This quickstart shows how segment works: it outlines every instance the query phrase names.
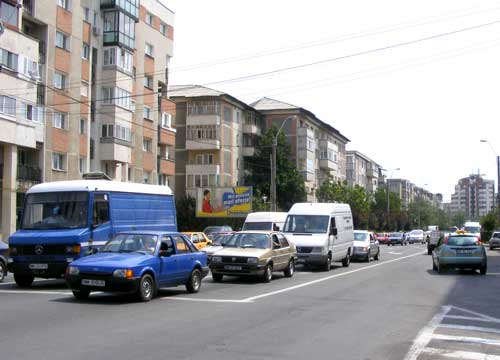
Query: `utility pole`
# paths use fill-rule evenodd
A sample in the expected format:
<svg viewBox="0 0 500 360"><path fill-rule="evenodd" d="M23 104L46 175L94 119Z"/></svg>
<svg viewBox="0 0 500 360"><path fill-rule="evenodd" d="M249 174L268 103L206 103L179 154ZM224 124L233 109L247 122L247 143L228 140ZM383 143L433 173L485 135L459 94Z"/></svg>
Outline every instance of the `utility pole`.
<svg viewBox="0 0 500 360"><path fill-rule="evenodd" d="M497 155L497 208L499 220L498 218L499 227L500 225L500 156Z"/></svg>

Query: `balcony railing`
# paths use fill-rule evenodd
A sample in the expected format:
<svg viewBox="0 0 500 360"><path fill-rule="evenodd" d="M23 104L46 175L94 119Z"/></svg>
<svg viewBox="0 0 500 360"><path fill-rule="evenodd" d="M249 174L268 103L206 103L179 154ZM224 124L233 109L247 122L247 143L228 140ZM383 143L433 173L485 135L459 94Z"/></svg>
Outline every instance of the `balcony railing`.
<svg viewBox="0 0 500 360"><path fill-rule="evenodd" d="M139 16L139 0L101 0L100 4L101 8L109 9L114 8L120 9L125 12L131 16L138 22Z"/></svg>
<svg viewBox="0 0 500 360"><path fill-rule="evenodd" d="M42 179L42 175L41 170L38 166L32 165L23 165L19 164L17 167L17 179L20 181L26 181L40 183ZM3 178L3 173L2 176Z"/></svg>

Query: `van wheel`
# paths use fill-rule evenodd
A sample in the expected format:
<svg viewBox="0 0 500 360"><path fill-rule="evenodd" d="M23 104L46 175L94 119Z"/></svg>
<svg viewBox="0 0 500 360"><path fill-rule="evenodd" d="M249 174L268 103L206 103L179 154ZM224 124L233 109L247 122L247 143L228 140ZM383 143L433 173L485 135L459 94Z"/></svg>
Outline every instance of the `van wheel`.
<svg viewBox="0 0 500 360"><path fill-rule="evenodd" d="M88 290L73 290L72 292L75 298L79 300L84 300L88 299L89 295L90 295L90 291Z"/></svg>
<svg viewBox="0 0 500 360"><path fill-rule="evenodd" d="M153 297L153 296L155 289L155 284L153 279L150 274L146 274L141 277L139 285L139 289L137 291L136 295L139 301L146 302L150 301Z"/></svg>
<svg viewBox="0 0 500 360"><path fill-rule="evenodd" d="M294 259L290 259L290 260L287 267L284 272L285 277L291 278L293 275L295 271L295 266Z"/></svg>
<svg viewBox="0 0 500 360"><path fill-rule="evenodd" d="M32 275L28 275L14 274L14 279L16 283L19 287L30 287L34 280L34 276Z"/></svg>
<svg viewBox="0 0 500 360"><path fill-rule="evenodd" d="M223 279L223 274L217 273L212 273L212 278L214 282L221 282Z"/></svg>
<svg viewBox="0 0 500 360"><path fill-rule="evenodd" d="M269 265L266 265L264 273L262 278L263 282L268 283L272 280L273 271L273 267L271 264L267 264Z"/></svg>
<svg viewBox="0 0 500 360"><path fill-rule="evenodd" d="M368 262L368 264L371 260L371 249L369 249L366 257L365 262Z"/></svg>
<svg viewBox="0 0 500 360"><path fill-rule="evenodd" d="M345 267L349 267L351 259L350 257L350 253L348 252L346 256L342 261L342 266Z"/></svg>
<svg viewBox="0 0 500 360"><path fill-rule="evenodd" d="M0 281L1 283L4 279L7 273L7 268L4 262L2 261L0 261Z"/></svg>
<svg viewBox="0 0 500 360"><path fill-rule="evenodd" d="M482 275L486 275L487 271L487 266L485 265L483 266L481 266L480 269L480 274Z"/></svg>
<svg viewBox="0 0 500 360"><path fill-rule="evenodd" d="M199 270L200 269L194 269L192 272L190 277L186 285L187 291L190 293L198 293L201 287L201 274Z"/></svg>
<svg viewBox="0 0 500 360"><path fill-rule="evenodd" d="M380 252L380 248L379 248L377 253L374 257L374 260L378 261L379 259Z"/></svg>
<svg viewBox="0 0 500 360"><path fill-rule="evenodd" d="M329 254L326 261L322 266L322 270L328 272L331 268L332 258L331 254Z"/></svg>

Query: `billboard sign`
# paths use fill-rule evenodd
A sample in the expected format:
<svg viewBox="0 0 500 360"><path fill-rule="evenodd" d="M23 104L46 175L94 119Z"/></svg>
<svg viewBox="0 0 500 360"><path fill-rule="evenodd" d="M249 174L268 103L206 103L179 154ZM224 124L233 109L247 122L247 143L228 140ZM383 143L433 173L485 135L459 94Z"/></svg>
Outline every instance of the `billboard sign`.
<svg viewBox="0 0 500 360"><path fill-rule="evenodd" d="M196 196L196 217L245 217L248 213L252 212L252 187L215 187L213 188L198 188Z"/></svg>

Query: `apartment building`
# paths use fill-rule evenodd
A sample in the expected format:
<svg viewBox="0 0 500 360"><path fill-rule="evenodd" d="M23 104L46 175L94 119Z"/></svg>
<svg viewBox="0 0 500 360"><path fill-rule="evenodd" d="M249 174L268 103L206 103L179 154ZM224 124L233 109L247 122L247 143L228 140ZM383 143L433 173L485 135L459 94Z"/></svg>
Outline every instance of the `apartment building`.
<svg viewBox="0 0 500 360"><path fill-rule="evenodd" d="M451 200L450 211L452 215L462 212L465 214L468 220L477 220L484 216L494 209L495 205L495 184L494 180L488 180L479 175L473 174L468 177L460 179L455 187L455 192L451 196Z"/></svg>
<svg viewBox="0 0 500 360"><path fill-rule="evenodd" d="M318 118L315 114L308 110L291 104L264 97L250 105L263 115L264 123L264 131L273 126L281 127L291 147L292 159L297 163L297 168L304 178L307 195L307 201L316 201L316 189L326 180L330 177L336 180L342 181L346 180L346 145L350 140L332 126Z"/></svg>
<svg viewBox="0 0 500 360"><path fill-rule="evenodd" d="M2 98L7 107L17 107L17 116L27 121L14 121L17 137L23 138L15 145L23 147L17 156L26 167L18 171L18 178L22 175L32 182L80 179L83 173L90 171L102 171L114 180L166 185L173 182L175 134L174 123L176 106L167 98L168 68L170 59L173 54L173 12L160 0L28 0L22 1L0 0L2 20L7 28L0 40L3 68L0 77L9 76ZM15 152L15 148L3 146L3 160ZM3 169L15 167L13 154L4 164ZM9 178L3 185L14 186L13 175L7 170ZM33 130L16 130L22 126ZM19 198L15 201L11 199L6 202L20 202ZM11 225L5 234L14 229ZM13 120L12 110L8 117ZM17 60L17 69L12 67ZM18 92L7 91L13 88Z"/></svg>
<svg viewBox="0 0 500 360"><path fill-rule="evenodd" d="M407 180L403 179L387 179L386 183L388 184L389 190L397 195L401 201L401 205L403 209L408 209L409 205L413 200L413 192L414 184Z"/></svg>
<svg viewBox="0 0 500 360"><path fill-rule="evenodd" d="M348 185L353 186L357 185L362 187L371 193L375 193L380 185L379 182L380 178L383 178L382 167L365 155L357 151L346 151L346 178Z"/></svg>
<svg viewBox="0 0 500 360"><path fill-rule="evenodd" d="M233 186L243 185L245 174L244 160L255 155L258 138L261 134L262 122L260 113L243 102L226 93L205 87L194 85L187 86L174 86L170 88L170 96L176 105L176 135L175 192L176 196L181 196L187 193L196 197L196 189L200 187Z"/></svg>

